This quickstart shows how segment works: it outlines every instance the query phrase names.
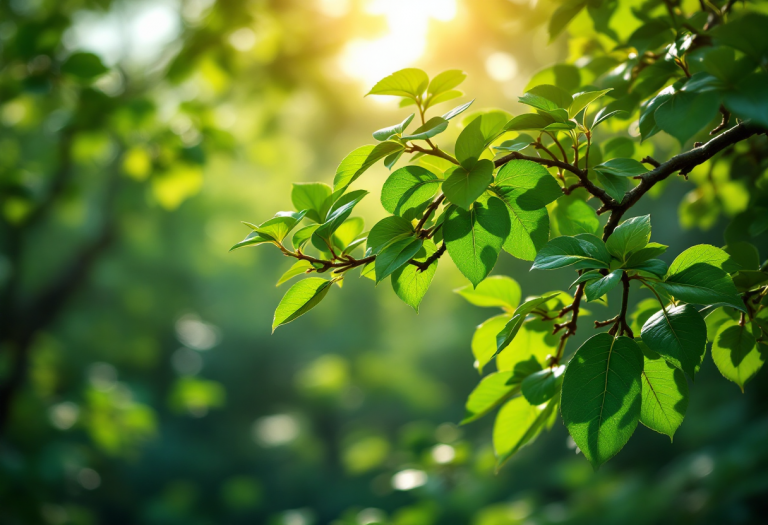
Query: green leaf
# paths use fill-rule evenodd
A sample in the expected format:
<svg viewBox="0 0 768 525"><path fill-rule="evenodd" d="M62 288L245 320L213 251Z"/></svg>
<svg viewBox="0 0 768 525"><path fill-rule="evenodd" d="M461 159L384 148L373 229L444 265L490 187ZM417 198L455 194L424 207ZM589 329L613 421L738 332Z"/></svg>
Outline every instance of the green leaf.
<svg viewBox="0 0 768 525"><path fill-rule="evenodd" d="M642 327L641 337L644 343L653 351L659 354L672 365L680 369L693 379L702 362L706 345L706 334L707 330L705 321L694 307L689 305L682 305L661 310L649 318Z"/></svg>
<svg viewBox="0 0 768 525"><path fill-rule="evenodd" d="M587 91L575 94L572 98L572 102L568 108L569 118L573 118L590 104L614 89L609 87L609 89L597 91Z"/></svg>
<svg viewBox="0 0 768 525"><path fill-rule="evenodd" d="M508 140L497 146L493 147L497 154L501 152L514 152L521 151L526 148L531 146L534 141L532 137L526 134L521 134L514 139Z"/></svg>
<svg viewBox="0 0 768 525"><path fill-rule="evenodd" d="M633 186L629 178L616 176L607 172L595 171L595 173L600 183L609 195L611 197L619 203L621 203L626 192L630 190Z"/></svg>
<svg viewBox="0 0 768 525"><path fill-rule="evenodd" d="M317 182L311 183L294 183L292 188L291 197L294 207L298 210L307 210L306 218L318 223L323 223L332 204L331 199L332 188L326 184Z"/></svg>
<svg viewBox="0 0 768 525"><path fill-rule="evenodd" d="M718 111L720 103L720 94L716 92L699 93L684 91L678 91L659 106L654 115L656 125L662 130L673 136L683 145L713 120Z"/></svg>
<svg viewBox="0 0 768 525"><path fill-rule="evenodd" d="M580 283L594 281L602 278L603 276L599 271L595 270L592 270L585 272L578 276L576 280L569 286L569 290Z"/></svg>
<svg viewBox="0 0 768 525"><path fill-rule="evenodd" d="M558 237L549 241L538 253L531 269L556 269L574 265L574 269L586 269L609 268L610 262L610 255L600 239L590 234L582 234L575 237Z"/></svg>
<svg viewBox="0 0 768 525"><path fill-rule="evenodd" d="M567 367L562 386L562 406L561 411L564 423L577 445L596 469L616 454L627 442L636 428L641 413L641 379L643 368L643 359L641 349L632 339L625 337L616 338L606 333L600 333L590 338L579 348Z"/></svg>
<svg viewBox="0 0 768 525"><path fill-rule="evenodd" d="M509 216L504 205L498 198L479 199L468 211L458 207L452 208L443 226L443 234L449 255L463 275L476 287L489 274L496 262L502 246L510 231Z"/></svg>
<svg viewBox="0 0 768 525"><path fill-rule="evenodd" d="M378 130L373 133L374 138L379 141L385 141L397 135L401 135L408 126L413 119L416 113L412 113L412 114L402 121L401 123Z"/></svg>
<svg viewBox="0 0 768 525"><path fill-rule="evenodd" d="M711 245L701 244L703 245L696 245L687 249L675 258L669 269L670 274L679 273L697 264L706 264L714 266L728 273L734 272L740 269L740 265L731 261L731 257L729 253L724 250Z"/></svg>
<svg viewBox="0 0 768 525"><path fill-rule="evenodd" d="M641 385L641 392L642 400L641 405L640 422L650 429L666 435L672 440L675 432L683 421L688 404L688 386L683 373L678 369L672 366L654 352L643 349L643 358L644 362Z"/></svg>
<svg viewBox="0 0 768 525"><path fill-rule="evenodd" d="M335 193L340 194L353 182L368 169L380 160L396 152L403 150L404 146L398 142L390 141L386 141L375 145L369 145L358 148L349 154L342 161L338 167L335 175L333 188Z"/></svg>
<svg viewBox="0 0 768 525"><path fill-rule="evenodd" d="M607 107L600 110L595 116L591 129L593 129L598 125L604 121L612 117L618 116L622 116L628 112L624 110L607 111Z"/></svg>
<svg viewBox="0 0 768 525"><path fill-rule="evenodd" d="M528 114L523 114L513 118L505 125L504 130L509 131L536 130L542 130L547 126L554 123L554 118L548 115L530 113Z"/></svg>
<svg viewBox="0 0 768 525"><path fill-rule="evenodd" d="M492 161L485 159L477 161L469 170L462 166L457 166L445 174L448 176L442 185L442 189L447 201L452 203L466 210L478 199L493 180L493 175L494 165Z"/></svg>
<svg viewBox="0 0 768 525"><path fill-rule="evenodd" d="M424 93L428 86L429 82L429 76L423 71L416 68L407 68L398 71L384 78L375 85L367 95L386 95L406 97L415 99Z"/></svg>
<svg viewBox="0 0 768 525"><path fill-rule="evenodd" d="M744 386L764 365L768 347L764 344L757 344L755 334L760 334L759 329L752 323L745 323L743 327L736 320L728 320L720 326L713 341L712 350L712 357L717 367L725 378L736 383L744 392Z"/></svg>
<svg viewBox="0 0 768 525"><path fill-rule="evenodd" d="M455 146L455 152L457 160L467 169L471 168L484 151L487 146L504 131L504 127L508 119L507 114L500 111L492 111L477 116L464 128L457 139Z"/></svg>
<svg viewBox="0 0 768 525"><path fill-rule="evenodd" d="M569 64L556 64L538 71L532 76L524 90L527 91L536 86L543 84L551 84L559 87L570 93L576 91L581 84L581 74L580 69L573 65Z"/></svg>
<svg viewBox="0 0 768 525"><path fill-rule="evenodd" d="M414 229L410 221L397 216L391 216L383 219L376 224L371 230L368 236L367 243L368 250L373 254L377 254L385 247L395 241L404 238L412 236Z"/></svg>
<svg viewBox="0 0 768 525"><path fill-rule="evenodd" d="M493 357L497 355L511 343L520 330L528 315L534 310L559 294L551 294L546 296L529 299L515 309L513 316L509 320L501 331L497 333L496 339L497 345L496 351Z"/></svg>
<svg viewBox="0 0 768 525"><path fill-rule="evenodd" d="M632 268L637 265L654 258L664 253L668 247L661 244L652 242L647 244L644 248L632 252L626 260L625 267L628 268Z"/></svg>
<svg viewBox="0 0 768 525"><path fill-rule="evenodd" d="M606 247L609 253L621 261L625 261L630 253L643 249L648 244L651 234L651 220L649 214L644 216L631 218L624 221L615 229L613 233L606 242Z"/></svg>
<svg viewBox="0 0 768 525"><path fill-rule="evenodd" d="M765 38L765 29L768 25L768 16L750 11L740 18L733 20L729 19L727 24L720 24L710 32L719 43L741 51L759 63L763 63L768 54L768 44Z"/></svg>
<svg viewBox="0 0 768 525"><path fill-rule="evenodd" d="M426 270L422 271L414 265L408 264L402 266L392 273L391 283L395 292L403 301L414 309L418 313L419 305L430 285L437 268L438 261L436 259ZM418 262L425 262L429 256L435 253L436 247L432 240L425 239L422 247L412 259Z"/></svg>
<svg viewBox="0 0 768 525"><path fill-rule="evenodd" d="M572 19L576 17L587 4L587 0L568 0L558 7L553 14L549 23L549 43L553 42L558 35L562 32Z"/></svg>
<svg viewBox="0 0 768 525"><path fill-rule="evenodd" d="M427 90L428 94L432 96L451 90L461 84L467 77L466 73L460 70L448 70L438 74L430 82Z"/></svg>
<svg viewBox="0 0 768 525"><path fill-rule="evenodd" d="M295 249L301 249L311 238L313 234L320 226L320 224L312 224L298 230L292 237L292 243Z"/></svg>
<svg viewBox="0 0 768 525"><path fill-rule="evenodd" d="M307 212L306 210L299 212L279 212L271 219L259 225L255 230L265 237L271 238L278 242L282 242L285 237L303 218Z"/></svg>
<svg viewBox="0 0 768 525"><path fill-rule="evenodd" d="M454 290L472 304L481 307L497 307L512 311L518 306L521 298L521 290L519 284L511 278L506 276L490 276L475 287L470 285Z"/></svg>
<svg viewBox="0 0 768 525"><path fill-rule="evenodd" d="M433 172L418 166L406 166L393 172L382 187L381 202L384 208L389 212L409 220L419 217L431 202L441 182Z"/></svg>
<svg viewBox="0 0 768 525"><path fill-rule="evenodd" d="M751 74L744 77L736 84L735 88L725 93L724 105L728 109L735 115L743 119L747 119L768 128L768 103L766 103L766 93L764 87L768 82L768 73L760 71Z"/></svg>
<svg viewBox="0 0 768 525"><path fill-rule="evenodd" d="M615 158L594 167L595 171L606 173L622 177L633 177L645 174L649 171L642 163L630 158Z"/></svg>
<svg viewBox="0 0 768 525"><path fill-rule="evenodd" d="M331 286L332 281L314 277L302 280L292 286L287 292L281 300L275 312L272 328L273 333L278 326L289 323L307 312L313 308L324 298Z"/></svg>
<svg viewBox="0 0 768 525"><path fill-rule="evenodd" d="M231 247L229 251L232 251L244 247L249 246L253 246L265 243L275 243L274 239L265 236L256 231L252 231L247 235L245 239Z"/></svg>
<svg viewBox="0 0 768 525"><path fill-rule="evenodd" d="M518 98L519 102L530 106L542 111L549 112L556 110L561 107L556 103L543 96L530 92L529 92Z"/></svg>
<svg viewBox="0 0 768 525"><path fill-rule="evenodd" d="M340 252L344 252L353 241L358 240L358 236L363 232L364 226L364 220L359 217L353 217L346 220L332 235L332 243L335 249L336 247Z"/></svg>
<svg viewBox="0 0 768 525"><path fill-rule="evenodd" d="M462 113L471 106L474 101L474 99L470 101L457 107L442 115L442 118L446 120L450 120L455 117Z"/></svg>
<svg viewBox="0 0 768 525"><path fill-rule="evenodd" d="M425 110L435 105L463 96L465 94L459 90L450 90L439 94L427 100L424 106Z"/></svg>
<svg viewBox="0 0 768 525"><path fill-rule="evenodd" d="M743 311L745 307L730 277L723 270L706 263L697 263L681 271L674 271L674 261L664 281L655 284L669 294L682 301L688 303L710 305L727 305Z"/></svg>
<svg viewBox="0 0 768 525"><path fill-rule="evenodd" d="M313 244L320 249L331 245L333 233L344 223L351 213L353 209L368 193L366 190L357 190L343 196L337 201L331 209L325 222L316 229L312 235Z"/></svg>
<svg viewBox="0 0 768 525"><path fill-rule="evenodd" d="M559 390L562 383L565 366L561 365L553 368L548 368L534 373L525 378L521 384L521 391L526 400L532 405L540 405L551 399Z"/></svg>
<svg viewBox="0 0 768 525"><path fill-rule="evenodd" d="M553 400L544 407L532 406L522 397L517 397L507 402L498 413L494 424L493 437L494 447L497 458L497 468L507 461L511 456L537 436L553 411L558 400Z"/></svg>
<svg viewBox="0 0 768 525"><path fill-rule="evenodd" d="M278 287L293 278L299 275L305 274L309 270L313 268L312 264L308 261L304 260L297 260L279 279L276 285Z"/></svg>
<svg viewBox="0 0 768 525"><path fill-rule="evenodd" d="M435 136L447 129L448 125L448 121L441 117L433 117L424 124L418 128L411 134L402 136L402 140L425 140Z"/></svg>
<svg viewBox="0 0 768 525"><path fill-rule="evenodd" d="M549 238L549 219L546 207L534 191L508 186L490 186L491 193L500 199L505 205L510 221L510 232L503 245L504 250L519 259L530 261L534 259L537 253L547 242Z"/></svg>
<svg viewBox="0 0 768 525"><path fill-rule="evenodd" d="M526 96L531 95L545 98L555 104L555 108L542 107L538 109L549 110L558 108L567 110L573 103L573 97L566 91L561 88L554 85L542 84L533 87L526 92L523 98ZM565 119L568 118L566 113Z"/></svg>
<svg viewBox="0 0 768 525"><path fill-rule="evenodd" d="M597 280L590 282L585 286L585 290L587 301L593 301L599 299L615 287L621 280L623 274L623 270L616 270Z"/></svg>
<svg viewBox="0 0 768 525"><path fill-rule="evenodd" d="M647 272L655 275L660 278L664 277L668 271L668 267L665 262L659 259L653 259L630 266L625 264L624 268L631 269Z"/></svg>
<svg viewBox="0 0 768 525"><path fill-rule="evenodd" d="M612 158L623 157L627 158L633 156L635 151L635 143L631 138L619 136L611 139L602 146L604 158Z"/></svg>
<svg viewBox="0 0 768 525"><path fill-rule="evenodd" d="M520 390L520 380L515 377L515 373L511 371L492 373L482 379L480 382L470 394L465 405L465 415L460 424L463 425L479 419L488 413L494 408L514 395Z"/></svg>
<svg viewBox="0 0 768 525"><path fill-rule="evenodd" d="M599 220L594 209L578 196L571 194L572 195L560 197L551 211L551 217L553 224L552 232L553 236L562 236L560 235L572 236L583 233L596 234L600 228Z"/></svg>
<svg viewBox="0 0 768 525"><path fill-rule="evenodd" d="M480 373L482 373L483 367L488 364L497 353L497 335L505 326L511 317L510 315L498 315L487 320L477 327L472 338L471 347L473 355L477 361L477 367Z"/></svg>
<svg viewBox="0 0 768 525"><path fill-rule="evenodd" d="M81 52L76 52L69 56L64 62L61 67L62 72L83 81L90 81L110 70L102 62L100 58L95 53Z"/></svg>
<svg viewBox="0 0 768 525"><path fill-rule="evenodd" d="M417 255L422 246L422 240L415 238L404 238L388 245L377 254L375 268L376 284L404 265L410 260Z"/></svg>
<svg viewBox="0 0 768 525"><path fill-rule="evenodd" d="M641 112L639 122L639 128L642 140L646 140L660 131L660 128L656 125L655 114L656 110L663 104L671 98L675 89L671 86L660 92L655 98L644 103L641 108Z"/></svg>
<svg viewBox="0 0 768 525"><path fill-rule="evenodd" d="M504 165L497 174L495 182L496 186L523 189L529 190L534 193L543 207L562 196L562 191L552 175L548 172L546 168L536 162L525 160L512 160Z"/></svg>

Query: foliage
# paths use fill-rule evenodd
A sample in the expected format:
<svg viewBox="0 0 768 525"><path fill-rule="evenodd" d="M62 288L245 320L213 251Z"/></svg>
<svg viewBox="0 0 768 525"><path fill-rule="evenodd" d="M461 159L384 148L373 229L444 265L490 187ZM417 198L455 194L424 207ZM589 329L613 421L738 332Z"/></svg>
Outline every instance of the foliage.
<svg viewBox="0 0 768 525"><path fill-rule="evenodd" d="M549 30L553 38L586 8L594 26L590 44L584 46L576 81L532 82L518 101L534 111L513 116L499 110L481 111L463 118L461 131L451 149L436 144L451 123L470 103L460 105L439 117L426 115L433 106L451 98L466 76L456 69L433 77L415 67L397 71L378 82L368 94L402 97L401 106L416 105L420 126L408 132L415 114L372 134L378 143L358 148L343 159L324 198L302 199L295 212L281 212L235 246L274 245L285 255L304 263L305 273L330 274L330 279L311 277L292 286L276 309L274 327L292 321L318 304L335 284L341 285L355 267L377 283L389 277L396 294L415 309L426 292L437 265L446 253L472 286L459 292L474 304L501 306L507 313L480 326L472 345L480 371L493 357L505 364L482 379L467 403L467 423L498 407L493 438L499 466L554 422L558 410L576 444L596 469L628 442L639 422L672 438L685 413L689 395L685 377L692 381L705 356L708 317L724 318L709 334L714 362L725 377L742 387L764 365L768 331L761 320L768 310L768 268L748 239L768 227L755 213L766 205L765 158L768 100L764 65L768 59L768 45L761 27L768 25L763 5L736 6L733 1L692 5L651 0L635 13L636 29L617 33L620 2L568 2L554 12ZM646 193L675 173L687 178L698 167L728 171L748 182L750 204L741 208L733 223L750 225L746 234L729 227L724 248L706 245L672 247L679 254L670 266L658 258L668 247L651 242L651 215L624 218ZM532 264L531 270L576 269L573 296L561 291L528 299L518 307L517 285L509 278L487 279L503 251ZM381 202L389 214L366 233L354 226L354 235L340 235L343 226L361 221L350 214L367 192L346 190L380 160L391 170L408 155L407 165L395 170L383 184ZM577 330L582 301L602 301L615 288L622 292L615 317L594 324L608 330L590 338L569 356L565 347ZM662 163L641 152L627 131L645 141L663 131L687 147L694 137L703 140ZM637 334L630 326L629 297L633 283L652 292L658 301ZM537 322L554 335L526 353L509 346ZM291 248L283 238L306 217L312 222L311 243L297 233ZM682 215L718 213L705 203L695 212L681 207ZM760 150L745 169L741 150ZM596 219L605 213L608 221L598 225ZM278 220L281 231L267 231Z"/></svg>

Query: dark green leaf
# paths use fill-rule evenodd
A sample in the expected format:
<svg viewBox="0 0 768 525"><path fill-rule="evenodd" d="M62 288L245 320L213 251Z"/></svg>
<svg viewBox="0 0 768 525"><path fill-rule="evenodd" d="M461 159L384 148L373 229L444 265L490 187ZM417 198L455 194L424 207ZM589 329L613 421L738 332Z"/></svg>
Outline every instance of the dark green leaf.
<svg viewBox="0 0 768 525"><path fill-rule="evenodd" d="M689 304L676 307L671 307L661 310L649 318L643 326L641 334L642 340L650 349L659 354L672 365L680 369L692 378L700 366L705 352L707 328L704 320L695 308Z"/></svg>
<svg viewBox="0 0 768 525"><path fill-rule="evenodd" d="M529 299L515 309L513 316L509 320L501 331L497 334L496 338L497 348L494 356L499 354L503 350L511 343L520 330L527 317L532 311L556 296L558 294L553 294L545 296Z"/></svg>
<svg viewBox="0 0 768 525"><path fill-rule="evenodd" d="M674 261L664 282L657 283L657 286L676 298L687 303L710 305L727 305L743 311L745 307L730 277L722 270L707 263L697 263L681 271L674 270Z"/></svg>
<svg viewBox="0 0 768 525"><path fill-rule="evenodd" d="M625 268L631 268L646 261L657 257L665 252L668 246L657 243L647 243L645 247L639 250L632 252L626 261Z"/></svg>
<svg viewBox="0 0 768 525"><path fill-rule="evenodd" d="M615 158L594 167L595 171L606 173L622 177L633 177L645 174L649 171L642 163L630 158Z"/></svg>
<svg viewBox="0 0 768 525"><path fill-rule="evenodd" d="M525 378L521 384L521 391L526 400L532 405L540 405L553 397L558 391L562 383L562 377L566 367L562 365L552 368L548 368L534 373Z"/></svg>
<svg viewBox="0 0 768 525"><path fill-rule="evenodd" d="M588 301L593 301L598 299L614 288L621 280L623 274L623 270L616 270L601 278L590 282L585 287L585 293Z"/></svg>
<svg viewBox="0 0 768 525"><path fill-rule="evenodd" d="M624 221L615 229L613 233L606 242L606 247L610 254L620 260L625 261L630 253L643 249L649 242L651 234L651 222L650 215L630 218Z"/></svg>
<svg viewBox="0 0 768 525"><path fill-rule="evenodd" d="M641 349L633 340L626 337L615 338L607 333L600 333L590 338L579 348L567 367L562 386L562 406L561 411L564 423L576 443L589 461L596 469L616 454L627 442L636 428L641 412L641 379L643 368L643 359Z"/></svg>
<svg viewBox="0 0 768 525"><path fill-rule="evenodd" d="M629 178L617 176L607 172L599 171L595 171L598 180L602 186L611 197L618 202L621 203L626 192L630 190L633 186Z"/></svg>
<svg viewBox="0 0 768 525"><path fill-rule="evenodd" d="M697 93L683 91L678 91L659 106L654 115L656 126L676 138L683 145L713 120L718 111L720 103L720 94L715 92Z"/></svg>
<svg viewBox="0 0 768 525"><path fill-rule="evenodd" d="M74 77L80 80L87 81L92 80L105 73L109 70L102 62L100 58L95 54L86 52L78 52L69 56L61 66L61 71Z"/></svg>
<svg viewBox="0 0 768 525"><path fill-rule="evenodd" d="M353 209L368 193L366 190L358 190L342 196L334 205L331 209L325 222L316 229L312 235L313 243L316 247L326 246L331 244L333 233L344 223L351 213Z"/></svg>
<svg viewBox="0 0 768 525"><path fill-rule="evenodd" d="M421 251L423 240L415 238L405 238L400 240L390 243L379 252L376 258L375 270L376 282L379 282L407 263Z"/></svg>
<svg viewBox="0 0 768 525"><path fill-rule="evenodd" d="M576 237L561 236L551 240L540 250L535 259L532 269L556 269L568 266L575 265L573 269L584 269L609 268L610 262L610 255L600 239L590 234L583 234Z"/></svg>
<svg viewBox="0 0 768 525"><path fill-rule="evenodd" d="M647 272L655 275L660 278L664 277L668 271L667 263L659 259L653 259L632 265L626 264L623 266L627 269L632 269Z"/></svg>

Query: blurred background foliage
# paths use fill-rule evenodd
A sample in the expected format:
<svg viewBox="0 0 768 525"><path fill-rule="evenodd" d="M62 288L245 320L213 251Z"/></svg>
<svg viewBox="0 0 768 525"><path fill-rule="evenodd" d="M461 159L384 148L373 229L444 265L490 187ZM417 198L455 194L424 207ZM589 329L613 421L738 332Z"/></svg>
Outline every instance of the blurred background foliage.
<svg viewBox="0 0 768 525"><path fill-rule="evenodd" d="M0 522L7 524L176 524L365 525L608 523L760 523L768 509L768 421L764 372L742 394L706 360L692 393L686 421L671 445L665 437L641 427L622 454L596 473L575 451L560 422L495 475L489 419L460 428L464 400L478 379L469 345L473 330L490 313L464 303L452 290L467 283L451 265L442 265L418 317L392 293L376 293L370 280L350 280L318 309L271 337L270 316L283 291L272 284L292 263L273 251L255 249L226 253L243 234L238 220L256 221L290 205L291 182L330 180L339 159L401 113L393 102L362 98L375 80L413 64L432 73L458 67L470 73L464 89L479 105L520 113L516 99L536 72L539 81L571 75L589 84L589 69L551 65L577 61L584 46L594 45L586 16L577 17L567 34L548 45L546 21L557 5L549 0L312 0L0 0L0 324ZM635 209L636 214L653 213L654 241L681 247L703 242L721 246L727 217L760 223L749 206L749 186L733 172L706 165L693 172L690 182L671 180ZM528 264L505 256L493 273L514 276L526 295L567 287L569 278L528 272ZM658 136L633 151L663 159L680 149L668 136ZM611 20L612 27L626 37L638 24L628 9ZM370 225L385 214L375 197L358 207ZM768 249L764 233L756 239L764 257ZM572 344L574 348L590 334L586 326Z"/></svg>

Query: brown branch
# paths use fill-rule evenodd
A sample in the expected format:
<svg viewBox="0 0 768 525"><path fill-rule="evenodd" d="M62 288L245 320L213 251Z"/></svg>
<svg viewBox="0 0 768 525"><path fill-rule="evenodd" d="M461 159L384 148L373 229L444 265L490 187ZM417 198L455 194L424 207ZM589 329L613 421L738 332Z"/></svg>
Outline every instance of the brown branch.
<svg viewBox="0 0 768 525"><path fill-rule="evenodd" d="M722 114L722 118L721 123L710 132L709 135L715 135L727 127L730 121L731 114L722 104L719 109L721 114Z"/></svg>
<svg viewBox="0 0 768 525"><path fill-rule="evenodd" d="M417 225L415 229L417 234L422 231L422 229L431 216L445 199L445 196L442 192L429 206L425 211L423 216Z"/></svg>
<svg viewBox="0 0 768 525"><path fill-rule="evenodd" d="M409 263L410 264L417 267L421 272L425 271L436 261L445 253L447 248L444 240L440 247L430 256L423 262L419 262L414 260L410 260Z"/></svg>
<svg viewBox="0 0 768 525"><path fill-rule="evenodd" d="M425 154L442 158L456 165L460 165L457 159L441 150L440 148L435 146L433 149L426 149L414 144L412 144L404 150L409 153L413 152L417 152Z"/></svg>
<svg viewBox="0 0 768 525"><path fill-rule="evenodd" d="M607 239L613 232L624 214L632 206L657 183L678 172L682 175L687 175L697 166L705 162L724 149L757 134L764 134L766 130L756 125L749 123L740 123L702 145L686 152L676 155L653 170L640 177L640 184L626 193L620 203L606 204L604 212L610 210L611 214L604 229L603 240Z"/></svg>

